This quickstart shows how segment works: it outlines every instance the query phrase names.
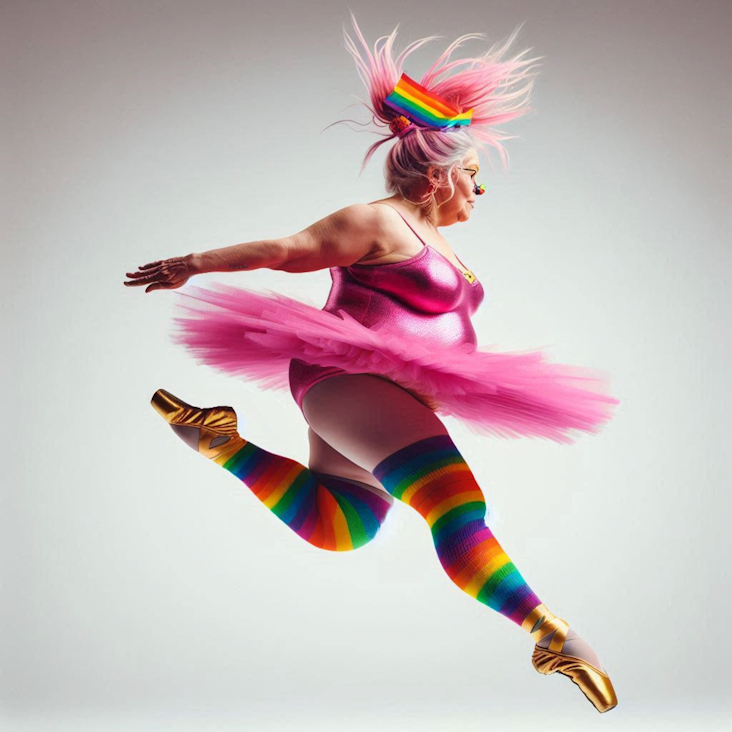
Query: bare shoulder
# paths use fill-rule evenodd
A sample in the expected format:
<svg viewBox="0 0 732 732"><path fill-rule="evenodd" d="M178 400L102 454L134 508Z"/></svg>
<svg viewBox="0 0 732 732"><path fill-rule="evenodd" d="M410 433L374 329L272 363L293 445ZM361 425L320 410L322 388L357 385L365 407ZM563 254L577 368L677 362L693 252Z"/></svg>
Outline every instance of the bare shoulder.
<svg viewBox="0 0 732 732"><path fill-rule="evenodd" d="M348 229L351 234L361 233L366 236L374 234L388 238L396 231L401 231L404 224L400 215L393 206L382 201L375 201L368 203L352 204L336 211L321 221L341 230Z"/></svg>
<svg viewBox="0 0 732 732"><path fill-rule="evenodd" d="M372 223L374 242L372 250L368 256L363 258L361 264L382 264L400 261L411 258L423 248L422 242L400 212L398 207L393 205L386 200L378 200L364 205L371 209Z"/></svg>
<svg viewBox="0 0 732 732"><path fill-rule="evenodd" d="M332 212L301 231L284 239L285 256L282 263L278 268L291 272L303 272L337 266L348 266L373 255L378 249L378 243L380 239L381 213L367 204L353 204Z"/></svg>
<svg viewBox="0 0 732 732"><path fill-rule="evenodd" d="M350 251L358 255L358 259L365 258L372 258L384 253L386 247L393 237L395 225L394 217L398 217L394 211L390 211L388 206L365 203L355 203L336 211L321 221L323 233L327 232L325 238L333 243L338 242L342 245L347 245Z"/></svg>
<svg viewBox="0 0 732 732"><path fill-rule="evenodd" d="M340 209L315 222L297 234L286 238L286 255L283 262L278 268L291 272L302 272L336 266L349 266L356 263L373 264L409 258L415 253L415 238L400 219L399 214L387 205L378 205L374 203L353 204Z"/></svg>
<svg viewBox="0 0 732 732"><path fill-rule="evenodd" d="M332 214L331 221L340 233L346 233L353 242L358 241L361 249L373 253L384 248L384 244L392 239L395 229L398 230L399 215L386 205L375 205L371 203L360 203L350 205Z"/></svg>
<svg viewBox="0 0 732 732"><path fill-rule="evenodd" d="M334 215L338 215L355 227L361 227L368 228L377 223L382 217L381 207L365 203L357 203L345 207L334 213Z"/></svg>
<svg viewBox="0 0 732 732"><path fill-rule="evenodd" d="M372 231L379 226L381 219L381 213L377 209L381 207L374 207L367 204L353 204L335 211L316 222L309 228L327 236L340 237L347 236L353 244L357 240L368 239Z"/></svg>

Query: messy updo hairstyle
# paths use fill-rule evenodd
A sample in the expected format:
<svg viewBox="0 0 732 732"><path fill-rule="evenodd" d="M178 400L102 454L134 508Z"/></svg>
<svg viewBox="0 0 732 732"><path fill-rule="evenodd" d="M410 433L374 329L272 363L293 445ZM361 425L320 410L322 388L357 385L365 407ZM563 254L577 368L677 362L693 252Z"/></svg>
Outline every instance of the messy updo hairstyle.
<svg viewBox="0 0 732 732"><path fill-rule="evenodd" d="M440 184L450 183L451 197L454 193L453 172L470 149L498 152L505 169L508 164L508 156L502 142L510 138L497 130L496 126L523 115L528 109L528 101L533 79L536 59L527 59L528 50L513 56L506 56L518 33L518 29L503 43L493 45L483 55L450 61L452 53L467 40L484 38L484 34L476 33L461 36L451 43L420 80L413 70L406 72L425 88L454 105L459 112L474 109L470 125L442 130L413 124L403 136L391 131L389 124L400 114L384 103L384 99L393 91L403 72L405 61L418 48L440 36L430 36L411 43L394 59L393 47L399 26L389 35L377 39L372 53L351 12L354 32L362 48L358 46L343 27L345 47L355 60L358 72L369 93L369 102L357 97L368 109L382 139L371 145L364 158L361 173L379 146L397 138L388 153L384 167L386 189L391 195L399 194L409 200L416 185L426 177L428 166L436 165L441 173ZM430 202L428 198L413 203L428 206ZM334 125L351 120L338 120Z"/></svg>

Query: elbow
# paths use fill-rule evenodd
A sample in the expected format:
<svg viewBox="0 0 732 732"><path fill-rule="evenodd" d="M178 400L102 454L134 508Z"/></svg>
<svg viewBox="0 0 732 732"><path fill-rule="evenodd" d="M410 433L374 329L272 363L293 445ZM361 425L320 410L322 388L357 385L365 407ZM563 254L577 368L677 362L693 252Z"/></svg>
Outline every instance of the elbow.
<svg viewBox="0 0 732 732"><path fill-rule="evenodd" d="M288 264L292 261L292 256L293 252L290 237L285 238L272 241L268 254L269 263L265 266L270 269L275 270L287 271Z"/></svg>
<svg viewBox="0 0 732 732"><path fill-rule="evenodd" d="M278 240L277 261L270 267L273 269L293 273L312 271L321 267L314 266L312 244L302 231L300 234Z"/></svg>

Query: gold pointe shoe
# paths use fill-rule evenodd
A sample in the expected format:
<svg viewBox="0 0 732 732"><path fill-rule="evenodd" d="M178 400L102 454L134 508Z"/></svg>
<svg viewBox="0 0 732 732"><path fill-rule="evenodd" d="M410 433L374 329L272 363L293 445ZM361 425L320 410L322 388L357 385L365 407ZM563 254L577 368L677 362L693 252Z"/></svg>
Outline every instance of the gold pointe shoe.
<svg viewBox="0 0 732 732"><path fill-rule="evenodd" d="M617 698L611 681L607 673L595 667L583 659L560 652L569 631L569 626L565 620L554 616L545 606L539 605L524 621L522 627L530 632L536 643L551 632L556 631L547 648L535 645L531 661L538 672L547 675L558 673L567 676L576 684L600 713L608 711L617 705Z"/></svg>
<svg viewBox="0 0 732 732"><path fill-rule="evenodd" d="M158 389L152 397L151 404L156 410L169 424L173 430L184 442L204 456L221 464L225 462L247 443L238 435L236 414L232 407L222 406L203 409L189 405L163 389Z"/></svg>

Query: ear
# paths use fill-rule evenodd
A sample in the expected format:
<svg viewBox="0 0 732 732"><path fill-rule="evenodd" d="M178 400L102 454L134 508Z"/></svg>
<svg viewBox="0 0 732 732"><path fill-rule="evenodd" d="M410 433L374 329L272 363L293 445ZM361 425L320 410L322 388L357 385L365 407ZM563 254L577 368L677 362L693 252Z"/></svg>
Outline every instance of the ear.
<svg viewBox="0 0 732 732"><path fill-rule="evenodd" d="M441 171L439 167L433 164L430 164L427 169L427 176L431 183L433 180L435 183L439 183L441 179Z"/></svg>

